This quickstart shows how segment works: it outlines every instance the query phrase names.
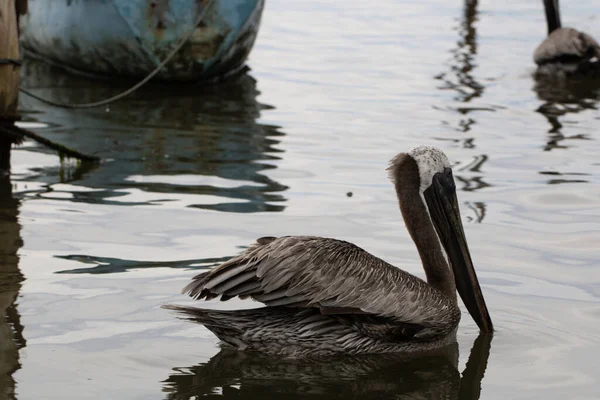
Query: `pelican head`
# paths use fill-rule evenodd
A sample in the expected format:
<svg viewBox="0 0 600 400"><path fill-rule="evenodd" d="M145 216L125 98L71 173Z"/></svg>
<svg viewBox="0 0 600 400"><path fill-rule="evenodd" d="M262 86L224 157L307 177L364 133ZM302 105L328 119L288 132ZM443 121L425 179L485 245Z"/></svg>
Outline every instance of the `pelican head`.
<svg viewBox="0 0 600 400"><path fill-rule="evenodd" d="M405 224L419 251L429 283L456 299L457 290L471 316L483 332L491 332L493 327L471 258L462 224L452 169L447 157L442 151L433 147L421 146L412 149L407 153L401 153L392 160L389 168L390 176L394 182Z"/></svg>

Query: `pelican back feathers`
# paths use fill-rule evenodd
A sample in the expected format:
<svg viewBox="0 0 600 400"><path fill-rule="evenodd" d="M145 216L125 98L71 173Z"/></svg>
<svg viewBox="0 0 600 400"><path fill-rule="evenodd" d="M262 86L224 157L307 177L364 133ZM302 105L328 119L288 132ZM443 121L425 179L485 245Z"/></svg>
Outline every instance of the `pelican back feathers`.
<svg viewBox="0 0 600 400"><path fill-rule="evenodd" d="M350 243L335 239L301 236L261 239L242 253L212 270L198 275L183 291L196 299L209 299L220 296L223 301L238 296L243 298L250 297L271 307L313 308L325 315L348 321L367 336L399 340L432 340L450 334L456 327L460 319L460 309L448 297L422 280L387 263Z"/></svg>

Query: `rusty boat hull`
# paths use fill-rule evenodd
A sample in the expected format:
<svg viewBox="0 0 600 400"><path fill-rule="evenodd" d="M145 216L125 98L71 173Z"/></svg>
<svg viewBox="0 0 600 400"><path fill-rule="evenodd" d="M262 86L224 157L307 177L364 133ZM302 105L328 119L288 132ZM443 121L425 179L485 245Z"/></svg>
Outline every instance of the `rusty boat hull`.
<svg viewBox="0 0 600 400"><path fill-rule="evenodd" d="M157 74L157 79L168 81L187 81L212 80L237 72L243 67L257 36L265 0L147 0L64 0L60 1L28 0L26 8L20 18L20 40L26 54L75 72L99 76L141 78L153 71L192 29L192 36L167 65ZM198 26L194 26L201 12L206 12Z"/></svg>

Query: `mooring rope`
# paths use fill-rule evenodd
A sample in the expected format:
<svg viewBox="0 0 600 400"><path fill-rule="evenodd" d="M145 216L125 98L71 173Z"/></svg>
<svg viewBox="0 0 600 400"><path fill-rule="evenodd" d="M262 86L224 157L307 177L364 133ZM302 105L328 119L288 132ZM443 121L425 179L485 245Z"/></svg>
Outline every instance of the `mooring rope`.
<svg viewBox="0 0 600 400"><path fill-rule="evenodd" d="M214 0L209 0L207 4L197 18L191 30L187 35L183 37L177 45L159 65L148 75L142 80L128 89L112 97L96 102L75 104L73 103L65 103L57 102L46 99L34 94L29 89L22 88L18 89L23 93L35 99L50 105L63 108L76 109L81 109L98 107L107 105L119 100L134 92L149 81L167 64L191 37L197 27L203 19Z"/></svg>

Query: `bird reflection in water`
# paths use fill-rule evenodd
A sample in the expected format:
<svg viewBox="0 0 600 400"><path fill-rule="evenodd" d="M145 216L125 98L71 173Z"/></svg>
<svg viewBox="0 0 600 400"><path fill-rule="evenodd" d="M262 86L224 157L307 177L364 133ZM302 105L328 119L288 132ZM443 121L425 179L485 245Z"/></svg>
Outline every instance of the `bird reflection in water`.
<svg viewBox="0 0 600 400"><path fill-rule="evenodd" d="M20 321L20 316L15 303L24 278L19 269L19 257L17 253L22 244L18 215L19 201L13 198L12 187L9 177L3 175L0 179L0 399L15 399L15 380L11 375L20 368L19 355L19 350L25 346L26 342L23 336L23 327Z"/></svg>
<svg viewBox="0 0 600 400"><path fill-rule="evenodd" d="M64 201L71 201L123 205L137 205L118 198L129 194L133 188L148 194L137 198L152 204L184 198L193 200L189 207L241 213L284 210L285 197L281 194L287 187L270 178L265 172L276 167L283 151L278 146L284 135L277 126L262 123L258 120L265 109L273 108L256 101L259 94L256 80L246 72L216 85L169 85L157 83L142 88L123 100L107 108L85 110L77 113L51 108L38 102L32 103L27 98L23 99L26 119L47 124L50 128L43 131L44 135L61 142L75 144L80 151L97 155L108 161L74 181ZM24 65L23 85L54 101L74 103L90 102L111 96L127 85L127 83L95 81L68 74L31 60ZM45 181L53 176L60 182L57 171L43 171ZM77 185L99 190L77 190ZM27 114L28 109L36 113Z"/></svg>
<svg viewBox="0 0 600 400"><path fill-rule="evenodd" d="M546 118L550 126L547 141L544 147L545 152L557 149L569 149L568 141L577 140L591 140L589 136L585 134L564 135L562 121L569 116L587 111L596 112L600 95L600 80L588 79L581 77L573 77L569 79L559 76L535 76L534 90L537 96L543 103L535 110Z"/></svg>
<svg viewBox="0 0 600 400"><path fill-rule="evenodd" d="M480 395L482 379L487 365L492 339L492 334L480 334L475 341L462 375L458 372L458 343L454 344L426 356L408 358L402 354L389 354L329 357L325 359L289 359L264 355L259 353L241 352L224 348L206 363L188 368L174 368L176 372L163 381L167 400L185 400L203 396L224 398L249 399L283 398L288 399L441 399L478 400Z"/></svg>

